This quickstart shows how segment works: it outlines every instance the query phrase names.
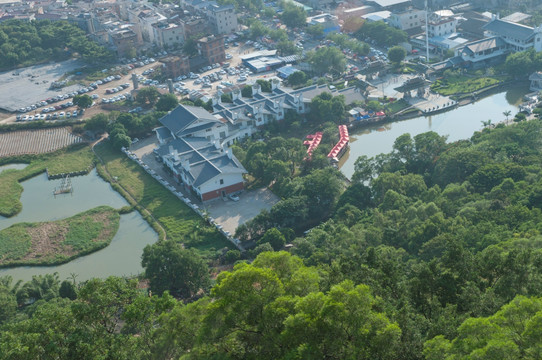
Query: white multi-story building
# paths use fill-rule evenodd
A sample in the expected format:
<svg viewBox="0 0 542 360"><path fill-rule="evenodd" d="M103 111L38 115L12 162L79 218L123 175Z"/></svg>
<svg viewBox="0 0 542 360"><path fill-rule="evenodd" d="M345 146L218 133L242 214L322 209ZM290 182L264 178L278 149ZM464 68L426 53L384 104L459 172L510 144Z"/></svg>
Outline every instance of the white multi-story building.
<svg viewBox="0 0 542 360"><path fill-rule="evenodd" d="M407 30L415 28L422 26L425 22L425 11L411 8L403 11L392 12L392 13L388 21L390 25L398 29L403 30Z"/></svg>
<svg viewBox="0 0 542 360"><path fill-rule="evenodd" d="M455 33L456 31L458 21L453 15L452 11L438 11L432 13L429 17L427 26L429 37L443 37Z"/></svg>
<svg viewBox="0 0 542 360"><path fill-rule="evenodd" d="M229 34L238 30L238 24L237 15L235 11L235 7L231 4L227 5L218 5L214 3L206 7L206 13L216 32L216 34Z"/></svg>
<svg viewBox="0 0 542 360"><path fill-rule="evenodd" d="M160 22L152 25L154 36L153 34L154 43L163 48L165 47L169 48L173 47L177 45L183 44L185 39L183 27L177 24L165 22Z"/></svg>

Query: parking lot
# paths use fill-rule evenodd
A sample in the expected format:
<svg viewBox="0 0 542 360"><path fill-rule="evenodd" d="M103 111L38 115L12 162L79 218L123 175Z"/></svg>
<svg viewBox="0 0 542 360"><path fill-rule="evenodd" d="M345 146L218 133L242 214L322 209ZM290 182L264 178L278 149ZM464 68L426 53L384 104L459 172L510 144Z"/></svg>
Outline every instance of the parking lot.
<svg viewBox="0 0 542 360"><path fill-rule="evenodd" d="M11 112L16 111L20 108L30 106L39 101L59 95L61 93L75 91L79 86L75 85L66 87L60 90L50 90L50 84L62 77L66 73L74 70L84 65L78 60L69 60L63 62L48 64L37 65L25 68L12 70L0 74L0 105L1 108Z"/></svg>
<svg viewBox="0 0 542 360"><path fill-rule="evenodd" d="M203 206L208 212L210 216L226 230L233 234L239 225L243 224L252 219L260 213L264 209L268 210L279 201L279 198L266 188L254 190L245 191L240 194L240 201L224 200L216 200Z"/></svg>

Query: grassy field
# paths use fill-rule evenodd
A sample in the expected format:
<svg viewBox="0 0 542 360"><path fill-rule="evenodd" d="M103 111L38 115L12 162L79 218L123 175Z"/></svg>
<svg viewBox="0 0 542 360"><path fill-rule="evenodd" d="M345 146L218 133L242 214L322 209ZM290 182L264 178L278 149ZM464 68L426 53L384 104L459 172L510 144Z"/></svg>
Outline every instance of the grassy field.
<svg viewBox="0 0 542 360"><path fill-rule="evenodd" d="M431 90L445 96L457 94L470 93L501 82L498 79L491 77L472 78L467 76L460 75L458 76L450 76L443 79L440 79L431 85Z"/></svg>
<svg viewBox="0 0 542 360"><path fill-rule="evenodd" d="M202 251L214 251L227 246L232 247L215 228L209 225L196 213L148 174L137 164L118 151L113 149L109 143L103 143L95 147L96 153L104 160L107 171L111 176L116 177L116 181L142 206L151 212L154 217L166 230L167 238L183 243L188 247L193 247Z"/></svg>
<svg viewBox="0 0 542 360"><path fill-rule="evenodd" d="M394 114L400 111L409 107L410 105L406 100L402 99L399 100L394 102L386 105L386 109L389 115L390 114Z"/></svg>
<svg viewBox="0 0 542 360"><path fill-rule="evenodd" d="M23 189L19 182L42 173L47 169L54 174L81 171L91 168L93 166L94 156L88 145L84 144L79 144L52 153L37 155L26 155L0 159L0 165L11 163L28 163L27 168L20 170L7 170L0 173L0 215L7 217L14 216L22 210L22 205L20 201L20 197Z"/></svg>
<svg viewBox="0 0 542 360"><path fill-rule="evenodd" d="M108 206L101 206L62 220L49 222L29 223L19 223L0 231L0 266L39 265L51 265L67 262L75 258L98 250L108 245L118 230L120 218L118 211Z"/></svg>

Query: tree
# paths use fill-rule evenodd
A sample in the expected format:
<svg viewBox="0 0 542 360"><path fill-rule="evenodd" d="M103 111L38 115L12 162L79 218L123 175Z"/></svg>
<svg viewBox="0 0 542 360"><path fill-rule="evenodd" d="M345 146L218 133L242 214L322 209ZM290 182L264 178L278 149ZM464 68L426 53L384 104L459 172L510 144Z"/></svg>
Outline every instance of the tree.
<svg viewBox="0 0 542 360"><path fill-rule="evenodd" d="M295 72L288 76L287 80L289 84L293 86L302 85L306 83L307 79L307 75L302 71L295 71Z"/></svg>
<svg viewBox="0 0 542 360"><path fill-rule="evenodd" d="M275 251L277 251L283 248L286 242L284 235L276 228L272 228L268 230L267 230L263 237L258 242L260 245L265 243L269 243Z"/></svg>
<svg viewBox="0 0 542 360"><path fill-rule="evenodd" d="M156 110L159 111L169 111L175 108L178 104L178 98L174 94L168 93L160 96L160 97L156 104Z"/></svg>
<svg viewBox="0 0 542 360"><path fill-rule="evenodd" d="M58 296L60 283L58 277L58 273L33 276L31 281L24 284L17 292L17 302L21 304L27 301L35 301L43 299L46 300L50 300Z"/></svg>
<svg viewBox="0 0 542 360"><path fill-rule="evenodd" d="M91 97L88 95L85 94L81 95L77 95L73 97L73 104L78 106L79 109L84 109L88 108L92 105L93 101Z"/></svg>
<svg viewBox="0 0 542 360"><path fill-rule="evenodd" d="M264 92L270 93L272 91L271 82L272 81L267 80L259 79L255 82L259 85L260 85L261 91Z"/></svg>
<svg viewBox="0 0 542 360"><path fill-rule="evenodd" d="M308 54L308 59L309 63L313 66L315 71L320 74L323 74L327 72L341 73L345 70L346 62L345 56L337 47L322 47Z"/></svg>
<svg viewBox="0 0 542 360"><path fill-rule="evenodd" d="M142 264L145 270L145 276L150 280L150 287L153 292L157 294L161 294L167 290L172 294L185 298L188 298L196 294L200 289L207 290L210 285L209 270L204 260L192 249L184 249L178 244L171 240L166 241L161 241L155 244L146 246L143 251Z"/></svg>
<svg viewBox="0 0 542 360"><path fill-rule="evenodd" d="M71 300L75 300L77 298L77 294L73 283L66 280L64 280L61 284L59 289L59 293L60 297L65 298L67 298Z"/></svg>
<svg viewBox="0 0 542 360"><path fill-rule="evenodd" d="M146 87L139 90L136 96L136 100L140 105L145 106L153 106L156 102L160 94L156 88L151 86L147 87Z"/></svg>
<svg viewBox="0 0 542 360"><path fill-rule="evenodd" d="M280 55L285 56L290 55L297 54L301 51L295 45L293 41L284 40L286 41L281 41L276 45L277 51L278 51Z"/></svg>
<svg viewBox="0 0 542 360"><path fill-rule="evenodd" d="M94 131L100 133L104 131L107 127L109 123L109 120L105 114L101 113L93 116L85 122L85 130Z"/></svg>
<svg viewBox="0 0 542 360"><path fill-rule="evenodd" d="M399 46L394 46L389 49L388 53L388 57L390 61L395 63L398 64L402 62L405 59L406 55L406 51L403 47Z"/></svg>
<svg viewBox="0 0 542 360"><path fill-rule="evenodd" d="M542 303L540 298L529 298L522 296L518 296L494 315L483 318L470 318L464 321L458 329L458 335L451 341L440 335L426 342L423 353L428 360L439 359L463 358L490 359L532 359L539 358L542 354L542 347L539 341L542 329Z"/></svg>
<svg viewBox="0 0 542 360"><path fill-rule="evenodd" d="M246 85L242 88L241 93L242 97L248 97L246 98L252 97L252 87L247 85Z"/></svg>
<svg viewBox="0 0 542 360"><path fill-rule="evenodd" d="M292 4L287 3L281 16L281 20L283 21L285 25L291 28L301 27L305 25L306 21L306 13L303 8L296 6Z"/></svg>
<svg viewBox="0 0 542 360"><path fill-rule="evenodd" d="M306 32L312 36L315 37L322 37L324 34L324 28L322 24L315 24L317 25L312 25L307 27Z"/></svg>
<svg viewBox="0 0 542 360"><path fill-rule="evenodd" d="M267 34L269 30L259 21L257 20L251 23L249 30L251 35L249 35L251 39L256 39L261 37Z"/></svg>
<svg viewBox="0 0 542 360"><path fill-rule="evenodd" d="M506 118L506 122L508 122L509 116L513 113L509 110L505 111L504 110L503 114Z"/></svg>

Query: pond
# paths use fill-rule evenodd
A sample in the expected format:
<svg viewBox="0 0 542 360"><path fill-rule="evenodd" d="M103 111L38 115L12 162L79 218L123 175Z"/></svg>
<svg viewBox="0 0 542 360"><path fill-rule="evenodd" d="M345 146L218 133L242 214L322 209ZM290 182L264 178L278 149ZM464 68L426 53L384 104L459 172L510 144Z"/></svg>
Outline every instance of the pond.
<svg viewBox="0 0 542 360"><path fill-rule="evenodd" d="M403 134L408 133L413 137L418 134L429 131L433 131L439 134L448 136L449 142L470 138L474 132L483 129L482 121L492 120L492 124L505 120L504 111L511 111L513 117L517 111L523 95L527 93L527 88L514 88L508 91L495 94L474 103L446 112L426 117L419 117L407 120L381 125L373 126L351 134L350 150L341 160L341 170L346 177L351 178L354 172L354 162L361 155L372 157L381 153L387 153L392 150L395 139Z"/></svg>
<svg viewBox="0 0 542 360"><path fill-rule="evenodd" d="M16 163L18 164L13 164L1 165L0 168L0 173L5 170L13 169L20 170L24 169L27 165L28 164L20 164Z"/></svg>
<svg viewBox="0 0 542 360"><path fill-rule="evenodd" d="M135 275L142 271L140 262L143 248L147 245L157 241L158 236L137 211L129 214L121 215L119 230L108 247L60 266L40 267L20 267L0 269L0 276L10 275L16 280L30 280L34 275L58 272L61 280L68 278L72 273L76 274L79 282L95 277L106 277L112 275ZM71 179L74 190L72 194L53 195L54 188L60 186L61 180L48 181L46 174L42 174L21 183L24 189L21 198L23 209L17 216L10 218L0 217L0 230L20 222L32 222L56 220L69 217L83 211L102 205L107 205L118 209L128 204L110 185L99 177L95 170L85 176L75 177Z"/></svg>

